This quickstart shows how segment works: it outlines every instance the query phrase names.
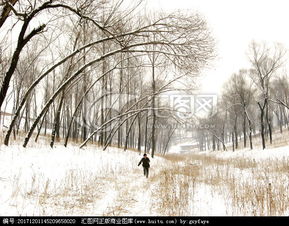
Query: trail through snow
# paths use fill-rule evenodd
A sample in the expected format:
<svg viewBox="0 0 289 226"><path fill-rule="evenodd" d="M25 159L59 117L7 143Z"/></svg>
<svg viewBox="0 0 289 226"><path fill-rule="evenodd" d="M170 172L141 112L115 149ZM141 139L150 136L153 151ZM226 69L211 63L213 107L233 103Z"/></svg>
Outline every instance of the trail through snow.
<svg viewBox="0 0 289 226"><path fill-rule="evenodd" d="M199 175L194 186L188 190L189 205L184 214L189 215L230 215L235 214L229 191L217 189L214 185L214 175L218 177L216 169L222 170L225 165L220 165L216 162L212 165L204 165L203 160L188 157L184 160L176 160L172 161L157 156L151 160L151 165L149 178L144 178L142 166L136 166L142 157L138 152L120 150L116 148L110 148L106 151L94 146L89 146L84 149L79 149L73 145L66 148L59 146L53 149L41 144L25 149L18 145L12 145L8 147L0 145L0 215L4 216L11 215L65 216L66 215L73 216L77 215L94 216L151 216L164 215L166 210L166 198L170 199L171 192L178 194L178 185L182 181L175 178L183 178L185 171L181 170L195 170L186 166L199 168L203 174ZM244 159L252 157L258 161L258 150L249 152L245 150L234 153L224 152L209 153L217 159ZM289 155L286 147L262 152L263 156L275 158L277 156L284 162ZM234 176L239 180L247 178L247 174L254 171L247 169L238 169L231 166L230 171L219 171L227 173L229 177ZM173 182L176 190L169 190L173 187L163 183L165 175L170 175L171 170L175 170ZM162 188L167 189L167 196L160 198ZM189 183L196 179L192 173ZM205 178L210 181L201 181ZM197 156L203 156L200 152ZM160 208L160 200L163 206Z"/></svg>
<svg viewBox="0 0 289 226"><path fill-rule="evenodd" d="M1 191L0 198L0 215L89 215L93 216L98 215L156 215L157 213L151 211L151 192L157 183L154 179L159 172L165 160L159 157L153 158L149 178L144 177L142 167L137 165L141 158L140 153L129 151L125 152L116 148L110 148L106 151L102 151L100 148L92 147L81 150L72 146L66 149L59 146L57 148L51 149L43 145L25 149L20 146L13 145L8 147L2 145L0 148L0 187Z"/></svg>

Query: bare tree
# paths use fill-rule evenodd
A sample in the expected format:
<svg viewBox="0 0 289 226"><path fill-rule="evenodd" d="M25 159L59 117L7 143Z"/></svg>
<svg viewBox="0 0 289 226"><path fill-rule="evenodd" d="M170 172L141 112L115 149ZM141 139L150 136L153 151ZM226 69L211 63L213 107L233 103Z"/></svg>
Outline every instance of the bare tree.
<svg viewBox="0 0 289 226"><path fill-rule="evenodd" d="M255 89L253 88L252 83L250 84L246 77L247 76L249 72L248 71L243 69L243 70L238 71L240 72L236 74L233 74L229 83L226 87L230 88L231 95L236 97L235 102L231 104L238 106L239 105L240 105L242 109L243 121L242 125L243 129L243 137L244 147L246 147L247 141L247 136L246 127L248 121L249 132L249 136L250 148L253 149L252 136L253 129L252 125L252 121L250 116L249 109L250 107L253 103L255 93Z"/></svg>
<svg viewBox="0 0 289 226"><path fill-rule="evenodd" d="M175 130L172 126L167 130L158 126L165 124L171 125L174 120L173 114L167 119L159 119L155 113L163 108L157 108L157 97L163 92L177 89L174 84L181 79L185 81L192 80L213 56L213 49L214 43L208 30L204 19L196 14L187 15L176 13L154 16L137 15L133 13L134 7L127 10L122 7L122 0L116 2L87 0L75 1L58 0L46 1L25 1L20 2L5 1L6 12L0 18L4 22L9 19L21 27L14 50L11 44L12 55L6 54L9 60L2 81L0 101L0 107L7 96L8 87L13 81L15 98L14 114L5 137L4 143L8 145L11 133L20 125L21 117L25 117L27 133L23 146L27 145L37 128L36 140L44 129L44 135L51 128L51 148L63 136L67 146L69 138L82 140L84 146L88 141L99 142L105 148L109 145L116 144L120 147L124 145L124 149L137 148L140 152L144 145L146 151L151 148L153 156L157 151L165 153L168 149ZM46 47L43 53L38 49L34 50L31 57L27 57L31 46L40 38ZM48 19L38 26L30 22L44 15ZM117 102L122 107L118 113L113 110ZM50 39L52 35L56 42L65 44L59 46ZM39 90L40 85L45 87L43 95ZM129 101L129 95L137 96L133 101ZM120 94L117 100L113 98L114 93ZM25 80L21 78L27 74L27 84ZM38 105L39 99L43 100L42 104ZM165 111L173 110L165 106ZM141 138L144 132L146 139Z"/></svg>
<svg viewBox="0 0 289 226"><path fill-rule="evenodd" d="M0 28L1 28L9 16L11 12L13 7L18 1L19 0L1 0L0 3Z"/></svg>
<svg viewBox="0 0 289 226"><path fill-rule="evenodd" d="M257 42L252 42L249 48L249 57L252 67L250 75L252 80L256 86L259 92L259 96L257 100L260 112L260 119L262 146L264 150L266 148L265 139L265 127L267 124L270 138L270 143L272 143L272 123L270 119L269 112L269 102L270 88L269 90L271 80L274 75L276 75L277 70L281 68L284 63L284 57L286 52L282 46L276 44L274 47L269 47L265 43L261 44L255 43Z"/></svg>

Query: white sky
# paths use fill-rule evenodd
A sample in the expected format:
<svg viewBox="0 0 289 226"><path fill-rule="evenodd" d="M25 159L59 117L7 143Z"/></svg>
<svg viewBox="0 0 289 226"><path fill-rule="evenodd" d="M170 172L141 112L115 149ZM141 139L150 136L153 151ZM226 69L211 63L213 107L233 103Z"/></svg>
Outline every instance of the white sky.
<svg viewBox="0 0 289 226"><path fill-rule="evenodd" d="M213 35L217 42L217 58L213 65L210 69L204 71L203 87L203 91L212 93L219 92L223 84L230 75L240 69L249 67L248 59L246 54L249 44L252 40L259 41L278 42L284 44L285 47L289 49L289 0L148 0L148 7L158 8L164 11L169 10L182 9L193 10L198 12L206 18Z"/></svg>

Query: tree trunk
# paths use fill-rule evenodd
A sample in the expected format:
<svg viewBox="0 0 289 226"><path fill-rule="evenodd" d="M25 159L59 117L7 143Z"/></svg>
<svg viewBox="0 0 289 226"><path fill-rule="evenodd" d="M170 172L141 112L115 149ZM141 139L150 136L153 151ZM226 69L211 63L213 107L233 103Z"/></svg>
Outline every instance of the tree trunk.
<svg viewBox="0 0 289 226"><path fill-rule="evenodd" d="M0 16L0 29L5 22L7 18L8 18L11 11L12 10L10 6L9 5L4 3L4 1L0 2L3 4L5 4L5 7L4 5ZM9 3L13 6L20 0L8 0Z"/></svg>
<svg viewBox="0 0 289 226"><path fill-rule="evenodd" d="M48 111L49 110L47 110L43 117L39 127L38 130L37 134L35 138L35 142L37 142L39 136L43 125L44 121L46 121L46 115Z"/></svg>
<svg viewBox="0 0 289 226"><path fill-rule="evenodd" d="M152 109L152 124L151 141L151 145L152 143L151 150L152 150L151 154L152 158L154 157L156 141L155 140L155 126L156 122L155 107L155 94L154 94L156 90L155 81L155 55L153 52L152 67L152 91L153 95L152 96L152 101L151 105Z"/></svg>
<svg viewBox="0 0 289 226"><path fill-rule="evenodd" d="M264 149L266 148L265 139L265 134L264 119L264 108L265 102L263 106L263 108L259 102L258 101L258 105L260 110L260 120L261 132L260 130L261 134L262 144L262 148Z"/></svg>
<svg viewBox="0 0 289 226"><path fill-rule="evenodd" d="M138 114L133 118L132 122L131 122L129 127L127 131L126 132L126 138L125 143L124 150L127 150L129 141L129 136L133 125L138 116Z"/></svg>
<svg viewBox="0 0 289 226"><path fill-rule="evenodd" d="M46 27L42 25L37 28L33 30L24 38L26 31L30 21L32 18L29 17L23 24L19 35L18 40L17 46L13 54L10 66L3 79L1 88L0 93L0 110L7 94L12 76L13 75L16 68L19 60L20 54L24 46L29 42L32 37L36 35L40 32Z"/></svg>
<svg viewBox="0 0 289 226"><path fill-rule="evenodd" d="M234 131L232 132L231 133L232 147L233 153L235 150L235 144L234 133L235 135Z"/></svg>
<svg viewBox="0 0 289 226"><path fill-rule="evenodd" d="M270 144L272 144L272 129L271 122L269 114L269 106L267 103L266 108L266 121L268 126L269 134Z"/></svg>
<svg viewBox="0 0 289 226"><path fill-rule="evenodd" d="M140 153L141 153L141 141L142 143L141 134L142 136L141 131L141 114L139 114L138 119L138 143L137 141L138 145L137 148Z"/></svg>
<svg viewBox="0 0 289 226"><path fill-rule="evenodd" d="M216 149L216 144L215 137L213 134L212 139L212 146L214 152Z"/></svg>
<svg viewBox="0 0 289 226"><path fill-rule="evenodd" d="M50 147L53 148L55 140L55 137L58 136L59 136L60 122L60 115L64 99L64 97L65 89L64 91L63 89L62 94L59 105L58 106L55 116L54 122L54 126L52 131L51 138Z"/></svg>
<svg viewBox="0 0 289 226"><path fill-rule="evenodd" d="M148 119L149 117L148 112L147 110L146 115L145 127L145 131L144 146L144 153L147 153L147 145L148 141L147 143L148 139L147 140L148 136Z"/></svg>
<svg viewBox="0 0 289 226"><path fill-rule="evenodd" d="M236 149L238 149L238 138L237 123L237 116L235 116L234 128L234 132L235 144Z"/></svg>
<svg viewBox="0 0 289 226"><path fill-rule="evenodd" d="M243 119L243 135L244 147L245 149L247 145L247 141L246 126L246 114L244 110Z"/></svg>

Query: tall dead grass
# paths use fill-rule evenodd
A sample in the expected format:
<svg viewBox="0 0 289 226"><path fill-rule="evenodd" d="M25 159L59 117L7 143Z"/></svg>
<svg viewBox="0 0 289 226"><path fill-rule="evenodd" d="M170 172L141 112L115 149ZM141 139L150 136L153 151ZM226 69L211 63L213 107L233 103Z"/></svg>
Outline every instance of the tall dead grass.
<svg viewBox="0 0 289 226"><path fill-rule="evenodd" d="M25 186L23 186L23 179L20 173L14 176L12 183L12 189L10 197L10 205L14 205L19 211L19 215L25 214L34 215L51 215L64 214L72 215L85 214L87 210L91 211L93 203L102 198L105 192L105 188L108 187L112 180L112 178L106 178L78 169L76 170L67 170L64 177L51 179L46 177L39 173L31 175L31 178L26 178ZM27 206L33 202L34 209L28 209L24 210L20 205Z"/></svg>
<svg viewBox="0 0 289 226"><path fill-rule="evenodd" d="M160 175L159 183L157 188L158 212L164 215L174 216L178 216L191 215L188 211L190 200L194 198L195 184L195 179L198 175L198 168L191 165L187 165L183 166L176 163L172 163L172 167L162 170L159 175Z"/></svg>
<svg viewBox="0 0 289 226"><path fill-rule="evenodd" d="M289 179L288 175L289 163L288 158L278 159L268 159L257 162L255 159L247 159L240 157L237 158L221 159L215 157L202 154L201 156L196 154L190 157L201 161L199 175L196 179L197 182L205 183L212 186L214 191L228 191L226 193L232 201L232 215L273 216L288 215L289 207Z"/></svg>
<svg viewBox="0 0 289 226"><path fill-rule="evenodd" d="M219 158L213 155L198 153L188 155L184 156L172 155L165 157L172 166L162 171L158 189L159 205L159 212L165 215L188 215L193 214L189 203L194 199L194 193L196 185L205 184L211 186L213 193L221 194L230 214L235 215L270 216L277 216L288 215L289 211L289 179L288 175L289 169L289 163L288 158L276 159L268 159L256 161L255 159L250 159L243 157ZM214 206L211 208L218 208L218 206Z"/></svg>

